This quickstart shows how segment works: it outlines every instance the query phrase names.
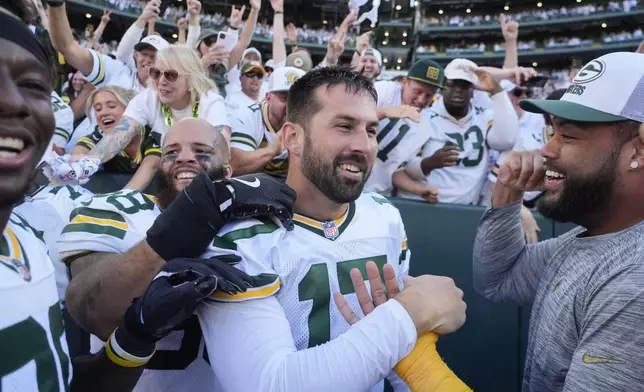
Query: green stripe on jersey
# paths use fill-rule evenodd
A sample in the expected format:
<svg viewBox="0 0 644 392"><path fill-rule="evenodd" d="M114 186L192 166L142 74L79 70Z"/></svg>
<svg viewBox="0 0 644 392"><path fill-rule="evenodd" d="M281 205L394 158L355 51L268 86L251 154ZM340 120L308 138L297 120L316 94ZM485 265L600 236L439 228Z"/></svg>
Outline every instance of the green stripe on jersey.
<svg viewBox="0 0 644 392"><path fill-rule="evenodd" d="M62 233L70 233L75 232L97 234L103 234L115 237L122 240L125 236L127 232L124 230L119 229L112 226L104 226L96 224L88 223L75 223L66 225Z"/></svg>
<svg viewBox="0 0 644 392"><path fill-rule="evenodd" d="M80 207L73 210L70 216L70 220L73 220L76 216L80 215L100 219L107 219L125 223L126 221L124 217L117 213L112 211L95 209L90 208L86 207Z"/></svg>
<svg viewBox="0 0 644 392"><path fill-rule="evenodd" d="M235 242L236 241L244 239L248 239L260 234L268 234L277 230L280 227L268 219L260 219L263 223L246 228L234 230L222 236L213 238L213 246L220 248L231 250L237 250L237 246Z"/></svg>

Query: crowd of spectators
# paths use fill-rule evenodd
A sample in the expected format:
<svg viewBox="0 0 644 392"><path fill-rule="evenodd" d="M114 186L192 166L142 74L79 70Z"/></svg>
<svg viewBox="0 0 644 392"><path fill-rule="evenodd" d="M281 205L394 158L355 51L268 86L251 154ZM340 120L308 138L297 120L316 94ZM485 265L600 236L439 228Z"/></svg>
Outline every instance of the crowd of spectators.
<svg viewBox="0 0 644 392"><path fill-rule="evenodd" d="M624 0L620 2L616 1L612 1L607 4L586 4L573 7L567 7L563 6L546 10L541 8L515 13L505 13L507 18L521 22L530 22L545 21L554 19L585 16L591 15L596 13L617 12L629 12L639 8L638 0ZM498 24L498 15L494 16L489 14L481 15L476 14L474 15L443 15L426 17L423 21L423 25L436 26L456 26L461 27L488 24Z"/></svg>

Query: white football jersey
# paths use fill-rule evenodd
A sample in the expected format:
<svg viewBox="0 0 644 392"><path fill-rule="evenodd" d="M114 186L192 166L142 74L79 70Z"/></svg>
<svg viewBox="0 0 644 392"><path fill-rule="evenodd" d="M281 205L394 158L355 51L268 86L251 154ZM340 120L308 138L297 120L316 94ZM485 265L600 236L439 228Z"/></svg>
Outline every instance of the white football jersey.
<svg viewBox="0 0 644 392"><path fill-rule="evenodd" d="M2 356L0 363L0 389L4 392L68 391L72 373L64 326L54 275L54 268L39 233L29 225L25 219L18 214L12 213L0 240L0 341Z"/></svg>
<svg viewBox="0 0 644 392"><path fill-rule="evenodd" d="M73 255L89 251L123 254L146 238L147 231L161 213L153 197L134 190L122 190L114 193L97 195L85 202L71 213L69 222L64 229L58 244L61 260ZM183 329L174 331L157 343L157 350L135 388L134 392L149 392L214 391L214 377L212 369L209 365L200 327L196 315L183 324Z"/></svg>
<svg viewBox="0 0 644 392"><path fill-rule="evenodd" d="M418 180L426 181L438 188L441 202L464 204L478 204L480 193L486 177L488 168L488 148L486 140L488 132L493 125L493 112L476 106L471 106L467 116L459 120L451 116L445 108L443 98L429 108L429 124L431 128L431 138L423 145L419 155L422 158L430 157L437 151L447 145L459 146L460 151L458 165L450 167L445 167L431 171L430 175L422 179L412 176ZM416 195L400 191L399 196L416 199L421 199Z"/></svg>
<svg viewBox="0 0 644 392"><path fill-rule="evenodd" d="M235 111L231 118L231 147L244 151L253 151L271 145L276 139L278 130L274 129L269 121L268 112L268 103L264 102L260 104L254 104ZM275 176L286 176L288 169L288 151L284 150L280 155L276 157L267 164L263 170L266 173Z"/></svg>
<svg viewBox="0 0 644 392"><path fill-rule="evenodd" d="M24 202L15 208L14 211L24 217L32 227L42 233L46 245L49 251L49 255L54 267L57 290L62 303L65 299L65 292L69 282L67 267L59 260L58 255L57 243L63 229L68 221L71 212L83 202L91 198L93 193L79 186L72 186L68 185L59 187L46 186L40 189L30 196L25 198Z"/></svg>
<svg viewBox="0 0 644 392"><path fill-rule="evenodd" d="M233 223L224 227L214 242L219 249L207 256L235 253L241 256L242 261L238 266L264 284L235 296L216 293L214 299L221 301L239 301L269 296L275 294L287 317L297 350L301 350L317 346L334 339L347 331L350 327L336 307L332 293L337 292L344 294L352 309L360 309L349 274L352 268L359 268L366 280L366 262L373 261L381 268L386 264L394 266L399 281L408 274L409 256L403 222L397 209L385 198L375 193L365 192L356 201L351 203L343 216L335 221L323 222L302 215L294 214L295 229L290 232L272 221L251 219ZM382 391L384 383L380 382L371 390ZM200 320L204 323L217 324L216 320ZM275 282L273 275L280 277Z"/></svg>
<svg viewBox="0 0 644 392"><path fill-rule="evenodd" d="M366 190L389 196L393 188L392 175L417 154L420 147L431 138L428 109L421 111L421 121L417 123L408 119L381 119L378 133L376 138L378 143L378 153L370 175L365 185Z"/></svg>
<svg viewBox="0 0 644 392"><path fill-rule="evenodd" d="M68 104L54 91L52 91L51 96L52 107L53 109L55 121L55 130L53 138L53 143L57 146L64 149L69 141L74 129L74 113Z"/></svg>
<svg viewBox="0 0 644 392"><path fill-rule="evenodd" d="M106 55L101 54L94 50L89 49L92 55L93 61L93 68L89 75L85 75L87 81L97 87L108 86L118 86L127 89L134 89L138 94L147 88L140 83L136 71L132 69L123 62L112 58Z"/></svg>

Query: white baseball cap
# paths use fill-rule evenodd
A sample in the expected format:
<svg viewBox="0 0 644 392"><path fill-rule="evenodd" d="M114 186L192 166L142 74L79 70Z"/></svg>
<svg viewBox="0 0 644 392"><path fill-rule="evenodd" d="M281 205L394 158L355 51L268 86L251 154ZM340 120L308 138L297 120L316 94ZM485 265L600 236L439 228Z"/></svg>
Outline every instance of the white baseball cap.
<svg viewBox="0 0 644 392"><path fill-rule="evenodd" d="M464 80L469 82L473 84L478 84L479 82L478 78L475 73L470 70L473 68L475 69L479 67L475 63L471 61L466 59L459 58L450 62L446 67L444 73L446 79L455 80Z"/></svg>
<svg viewBox="0 0 644 392"><path fill-rule="evenodd" d="M134 47L134 51L139 51L147 47L151 47L159 51L169 47L169 43L164 39L161 36L153 34L154 35L149 35L145 37L138 43Z"/></svg>
<svg viewBox="0 0 644 392"><path fill-rule="evenodd" d="M520 107L529 112L550 114L563 119L581 122L606 123L630 120L638 122L644 122L644 54L625 52L615 52L600 57L587 63L577 74L560 100L521 100Z"/></svg>
<svg viewBox="0 0 644 392"><path fill-rule="evenodd" d="M254 53L259 57L259 61L261 64L262 57L260 52L258 49L251 47L249 48L247 48L243 53L242 59L246 59L244 58L250 53Z"/></svg>
<svg viewBox="0 0 644 392"><path fill-rule="evenodd" d="M374 48L366 48L361 55L362 56L373 56L376 58L377 62L380 67L382 66L382 55L379 50L378 50Z"/></svg>
<svg viewBox="0 0 644 392"><path fill-rule="evenodd" d="M306 72L298 68L292 67L280 67L282 68L275 69L270 78L269 92L288 92L290 88L294 83L298 79L303 76Z"/></svg>

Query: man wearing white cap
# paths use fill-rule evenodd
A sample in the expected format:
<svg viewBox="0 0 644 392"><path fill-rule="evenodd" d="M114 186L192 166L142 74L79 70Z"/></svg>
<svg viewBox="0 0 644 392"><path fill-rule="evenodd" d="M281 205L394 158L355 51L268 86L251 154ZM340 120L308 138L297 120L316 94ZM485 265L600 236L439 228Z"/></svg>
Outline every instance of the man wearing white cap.
<svg viewBox="0 0 644 392"><path fill-rule="evenodd" d="M306 73L302 70L292 67L283 67L275 70L271 76L269 92L265 95L265 102L240 109L234 113L231 119L231 164L235 176L246 174L255 173L262 171L273 176L285 177L288 169L288 153L282 145L280 131L286 120L286 114L288 91L295 81Z"/></svg>
<svg viewBox="0 0 644 392"><path fill-rule="evenodd" d="M474 287L480 294L493 301L532 307L523 383L523 392L550 391L611 391L630 392L641 391L644 384L644 287L644 248L642 244L644 232L644 141L638 131L643 120L644 54L617 52L600 57L584 65L560 100L527 100L520 102L523 110L553 115L554 135L540 151L511 152L501 165L492 198L492 208L485 213L479 224L473 257ZM580 226L554 239L527 246L520 228L520 209L524 191L545 190L545 194L538 202L539 211L546 217Z"/></svg>
<svg viewBox="0 0 644 392"><path fill-rule="evenodd" d="M422 148L419 156L409 162L406 168L408 175L417 181L430 183L438 188L441 202L464 204L478 204L488 167L488 149L503 151L512 148L516 140L518 125L517 116L507 95L488 72L478 69L476 63L463 59L456 59L449 63L445 70L445 84L442 96L429 110L431 136ZM487 110L470 104L475 89L489 93L493 104L493 110ZM419 198L409 192L401 192L401 196Z"/></svg>
<svg viewBox="0 0 644 392"><path fill-rule="evenodd" d="M362 53L359 58L358 65L358 69L362 71L364 76L365 76L371 80L374 81L380 74L382 66L382 55L377 49L373 48L366 48Z"/></svg>

